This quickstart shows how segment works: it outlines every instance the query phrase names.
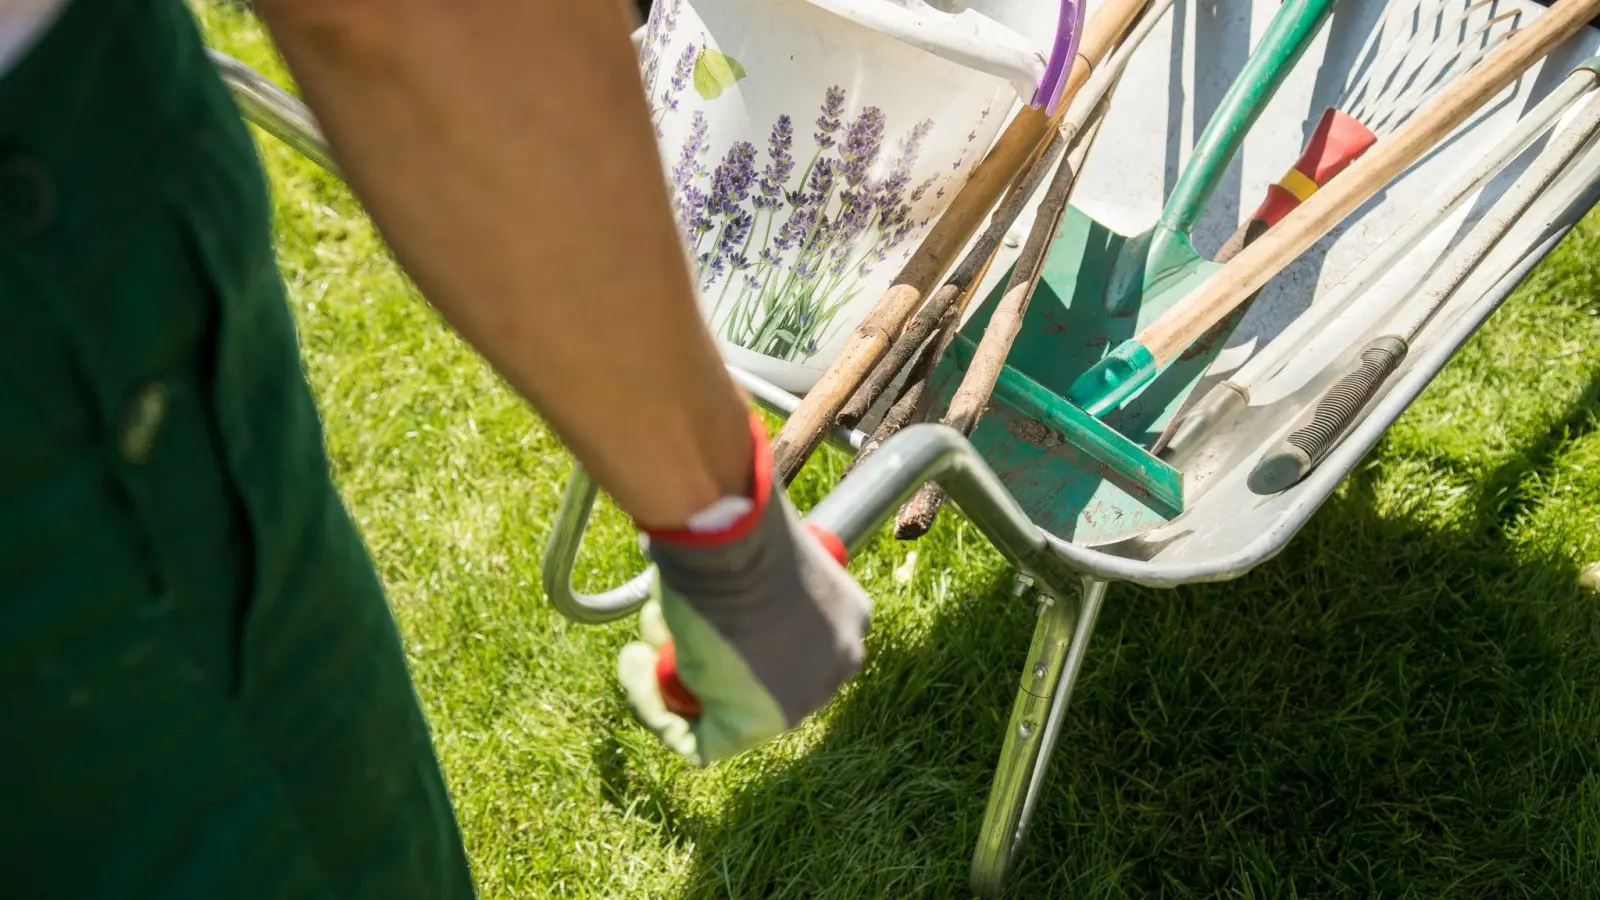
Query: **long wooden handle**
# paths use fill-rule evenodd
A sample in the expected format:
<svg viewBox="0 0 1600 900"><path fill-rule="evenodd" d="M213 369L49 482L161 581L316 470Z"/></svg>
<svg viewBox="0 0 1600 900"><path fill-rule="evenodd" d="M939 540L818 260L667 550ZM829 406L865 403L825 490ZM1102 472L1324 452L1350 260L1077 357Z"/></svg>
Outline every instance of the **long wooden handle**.
<svg viewBox="0 0 1600 900"><path fill-rule="evenodd" d="M1150 351L1158 365L1165 364L1247 298L1508 85L1600 13L1600 0L1556 0L1540 17L1506 41L1495 54L1467 72L1386 139L1382 141L1211 276L1207 281L1141 332L1136 339Z"/></svg>
<svg viewBox="0 0 1600 900"><path fill-rule="evenodd" d="M1052 243L1058 232L1076 182L1097 135L1110 99L1109 94L1102 97L1083 127L1082 138L1067 152L1042 200L1033 226L1008 280L1004 294L992 314L942 421L964 435L970 435L989 405L996 384L1021 327L1031 298L1038 287ZM929 531L944 499L943 490L934 482L927 483L906 503L896 517L895 534L899 540L914 540Z"/></svg>
<svg viewBox="0 0 1600 900"><path fill-rule="evenodd" d="M771 444L776 476L787 484L822 440L834 417L877 363L922 300L977 231L990 210L1025 167L1043 149L1047 139L1095 67L1128 30L1148 0L1108 0L1087 24L1055 117L1049 116L1041 109L1024 107L1010 122L895 279L780 430Z"/></svg>
<svg viewBox="0 0 1600 900"><path fill-rule="evenodd" d="M890 437L906 426L923 421L930 413L932 404L928 390L934 371L960 327L961 318L998 253L992 251L978 274L961 293L955 302L945 310L937 330L921 348L911 363L903 392L882 418L876 428L840 475L841 480L874 453Z"/></svg>

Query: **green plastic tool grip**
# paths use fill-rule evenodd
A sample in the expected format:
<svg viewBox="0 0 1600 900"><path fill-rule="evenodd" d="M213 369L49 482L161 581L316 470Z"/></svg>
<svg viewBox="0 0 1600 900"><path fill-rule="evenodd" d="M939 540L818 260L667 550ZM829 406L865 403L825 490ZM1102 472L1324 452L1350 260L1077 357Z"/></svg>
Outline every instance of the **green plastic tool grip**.
<svg viewBox="0 0 1600 900"><path fill-rule="evenodd" d="M1118 407L1152 379L1157 371L1156 361L1150 350L1138 340L1130 339L1121 343L1105 357L1078 377L1071 386L1069 400L1077 407L1097 418Z"/></svg>

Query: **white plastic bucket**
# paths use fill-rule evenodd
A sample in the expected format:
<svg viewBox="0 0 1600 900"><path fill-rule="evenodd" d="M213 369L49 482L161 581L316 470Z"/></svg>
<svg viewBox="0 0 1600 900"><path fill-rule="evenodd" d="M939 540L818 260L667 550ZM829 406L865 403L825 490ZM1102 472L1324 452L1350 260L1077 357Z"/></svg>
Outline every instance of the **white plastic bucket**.
<svg viewBox="0 0 1600 900"><path fill-rule="evenodd" d="M1033 89L1046 60L1030 42L975 11L943 12L918 0L656 0L643 39L641 65L673 198L709 323L730 362L797 394L809 390L981 159L1017 100Z"/></svg>

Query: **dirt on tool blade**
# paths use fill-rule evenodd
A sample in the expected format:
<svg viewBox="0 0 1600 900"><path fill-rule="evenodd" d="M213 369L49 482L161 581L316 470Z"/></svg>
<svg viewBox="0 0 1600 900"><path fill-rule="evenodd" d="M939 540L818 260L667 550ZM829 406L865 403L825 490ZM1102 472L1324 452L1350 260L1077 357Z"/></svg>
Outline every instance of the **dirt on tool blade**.
<svg viewBox="0 0 1600 900"><path fill-rule="evenodd" d="M1016 439L1043 450L1050 450L1065 443L1061 436L1038 421L1031 419L1006 421L1006 430Z"/></svg>

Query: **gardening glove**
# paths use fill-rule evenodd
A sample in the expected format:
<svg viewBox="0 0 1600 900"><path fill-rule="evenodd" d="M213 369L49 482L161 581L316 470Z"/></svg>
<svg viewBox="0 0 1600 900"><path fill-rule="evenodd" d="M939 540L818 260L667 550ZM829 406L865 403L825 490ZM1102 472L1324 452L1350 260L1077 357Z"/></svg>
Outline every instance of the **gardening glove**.
<svg viewBox="0 0 1600 900"><path fill-rule="evenodd" d="M844 568L845 547L837 537L802 524L783 490L772 478L770 449L759 418L751 418L756 454L752 495L725 500L677 532L645 532L646 550L656 566L654 594L641 613L641 640L627 645L618 657L617 675L635 715L671 748L699 766L737 754L790 729L822 706L860 669L864 653L863 637L870 618L870 600Z"/></svg>

